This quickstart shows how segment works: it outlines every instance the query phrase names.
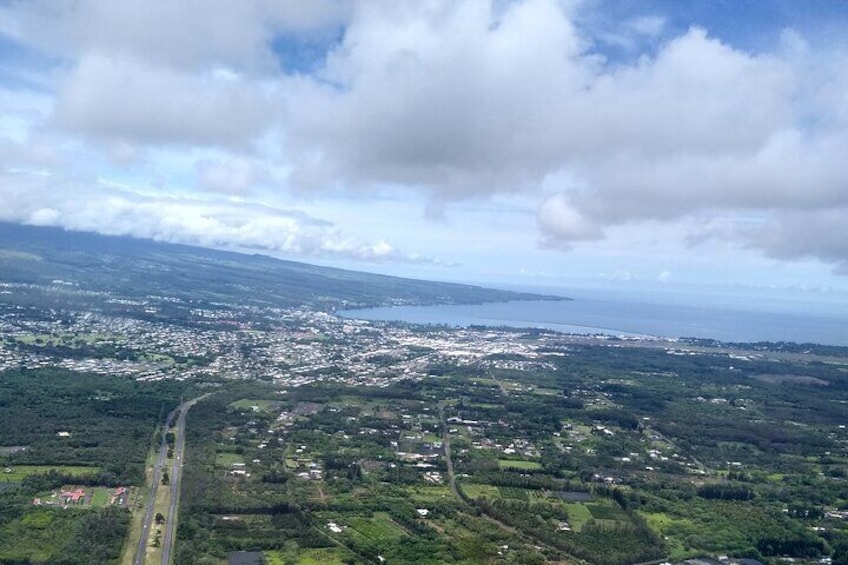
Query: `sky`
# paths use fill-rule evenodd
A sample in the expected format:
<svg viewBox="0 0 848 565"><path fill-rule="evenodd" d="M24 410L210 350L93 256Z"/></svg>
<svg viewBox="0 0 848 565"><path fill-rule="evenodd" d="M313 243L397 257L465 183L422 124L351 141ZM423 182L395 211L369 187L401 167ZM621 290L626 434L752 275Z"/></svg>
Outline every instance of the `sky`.
<svg viewBox="0 0 848 565"><path fill-rule="evenodd" d="M420 278L528 286L633 285L768 288L848 296L848 5L842 0L739 2L735 0L288 0L108 0L0 1L0 220L262 253L295 260Z"/></svg>

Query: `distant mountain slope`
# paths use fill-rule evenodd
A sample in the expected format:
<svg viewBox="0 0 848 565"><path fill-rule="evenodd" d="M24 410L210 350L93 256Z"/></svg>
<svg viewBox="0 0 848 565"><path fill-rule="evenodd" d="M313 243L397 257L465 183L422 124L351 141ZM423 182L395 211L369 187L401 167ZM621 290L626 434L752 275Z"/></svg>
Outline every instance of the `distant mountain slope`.
<svg viewBox="0 0 848 565"><path fill-rule="evenodd" d="M108 236L50 228L0 223L0 282L32 283L41 285L58 283L82 291L94 291L131 299L155 295L193 301L221 302L283 307L307 305L325 310L395 304L463 304L526 299L562 299L464 285L407 279L318 266L257 255L251 255L124 237Z"/></svg>

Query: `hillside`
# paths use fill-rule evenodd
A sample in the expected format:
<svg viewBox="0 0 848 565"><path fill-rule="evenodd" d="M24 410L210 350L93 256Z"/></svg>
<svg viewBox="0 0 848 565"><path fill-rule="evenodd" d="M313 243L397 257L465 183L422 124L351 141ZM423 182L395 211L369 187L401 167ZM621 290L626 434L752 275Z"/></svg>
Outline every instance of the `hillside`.
<svg viewBox="0 0 848 565"><path fill-rule="evenodd" d="M257 254L252 255L124 237L108 236L50 228L0 223L0 282L58 286L77 296L83 290L90 299L93 293L108 297L113 304L116 296L131 301L153 296L164 297L190 302L237 303L244 305L287 307L303 305L325 310L397 304L464 304L525 299L556 298L482 288L474 286L407 279L325 267L277 259Z"/></svg>

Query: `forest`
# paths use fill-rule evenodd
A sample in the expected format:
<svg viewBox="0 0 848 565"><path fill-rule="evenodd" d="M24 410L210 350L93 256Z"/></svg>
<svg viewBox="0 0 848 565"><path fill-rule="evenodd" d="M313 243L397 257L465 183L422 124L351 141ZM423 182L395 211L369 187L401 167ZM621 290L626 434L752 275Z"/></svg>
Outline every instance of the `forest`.
<svg viewBox="0 0 848 565"><path fill-rule="evenodd" d="M145 486L144 464L154 435L164 416L178 403L187 385L173 381L145 384L126 378L100 376L54 369L38 370L10 370L0 374L0 521L0 563L47 563L66 564L115 563L120 558L130 521L130 509L123 505L112 505L94 500L88 504L63 508L55 504L34 505L33 501L41 497L49 502L56 491L70 487L108 491L113 487Z"/></svg>

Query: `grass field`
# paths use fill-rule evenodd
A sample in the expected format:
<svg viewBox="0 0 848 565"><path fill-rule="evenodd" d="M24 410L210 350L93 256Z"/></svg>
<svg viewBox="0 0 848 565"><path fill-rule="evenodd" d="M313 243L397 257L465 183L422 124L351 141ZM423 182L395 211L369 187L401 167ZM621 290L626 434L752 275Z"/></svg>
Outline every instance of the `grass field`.
<svg viewBox="0 0 848 565"><path fill-rule="evenodd" d="M501 493L498 487L486 484L468 483L462 482L462 489L469 498L476 499L484 496L490 499L500 498Z"/></svg>
<svg viewBox="0 0 848 565"><path fill-rule="evenodd" d="M692 550L686 551L683 541L666 535L667 530L681 524L692 525L690 520L683 518L674 518L665 513L640 513L647 521L651 528L663 534L665 538L670 558L677 560L692 556Z"/></svg>
<svg viewBox="0 0 848 565"><path fill-rule="evenodd" d="M36 465L15 465L7 467L0 467L0 482L19 482L27 476L37 474L43 474L53 470L63 474L78 476L88 476L96 474L101 471L99 467L69 466L64 466L46 465L42 466Z"/></svg>
<svg viewBox="0 0 848 565"><path fill-rule="evenodd" d="M48 334L38 334L21 336L15 337L19 342L31 345L36 344L54 346L63 345L71 347L78 347L79 342L91 345L106 341L111 341L120 340L122 337L115 334L99 333L72 333L59 333L54 335Z"/></svg>
<svg viewBox="0 0 848 565"><path fill-rule="evenodd" d="M268 565L287 565L293 563L300 565L342 565L347 562L346 557L342 550L334 549L310 549L302 551L285 551L281 550L264 552Z"/></svg>
<svg viewBox="0 0 848 565"><path fill-rule="evenodd" d="M245 398L231 403L229 406L240 411L249 411L254 410L254 406L256 407L256 411L267 412L274 412L279 406L281 402L274 400L252 399Z"/></svg>
<svg viewBox="0 0 848 565"><path fill-rule="evenodd" d="M217 453L215 461L217 466L226 467L231 467L235 464L245 463L242 455L231 453L224 452L222 453Z"/></svg>
<svg viewBox="0 0 848 565"><path fill-rule="evenodd" d="M557 389L538 387L533 389L532 393L537 395L550 396L555 396L559 395L561 391Z"/></svg>
<svg viewBox="0 0 848 565"><path fill-rule="evenodd" d="M542 469L542 465L535 461L514 460L498 459L498 465L499 469L504 470L508 469L527 470L537 470Z"/></svg>
<svg viewBox="0 0 848 565"><path fill-rule="evenodd" d="M575 532L579 532L588 521L592 519L592 514L585 504L579 503L569 503L565 505L569 516L569 523Z"/></svg>
<svg viewBox="0 0 848 565"><path fill-rule="evenodd" d="M525 501L529 501L530 498L527 489L512 487L497 487L500 493L503 498L517 500Z"/></svg>
<svg viewBox="0 0 848 565"><path fill-rule="evenodd" d="M102 487L95 487L91 493L91 506L96 507L101 507L110 505L114 489ZM88 493L93 489L87 489Z"/></svg>
<svg viewBox="0 0 848 565"><path fill-rule="evenodd" d="M453 498L453 496L448 486L415 486L413 487L408 487L404 490L409 494L409 498L419 503L423 503L439 501L447 499L449 500Z"/></svg>
<svg viewBox="0 0 848 565"><path fill-rule="evenodd" d="M377 512L370 518L353 518L349 523L350 527L358 533L367 538L374 541L389 540L397 540L407 532L398 525L392 521L388 514Z"/></svg>
<svg viewBox="0 0 848 565"><path fill-rule="evenodd" d="M499 404L489 403L473 402L469 402L464 405L470 408L493 409L501 409L503 406Z"/></svg>
<svg viewBox="0 0 848 565"><path fill-rule="evenodd" d="M591 503L586 505L592 516L595 520L618 521L629 521L627 514L617 506L610 504Z"/></svg>

